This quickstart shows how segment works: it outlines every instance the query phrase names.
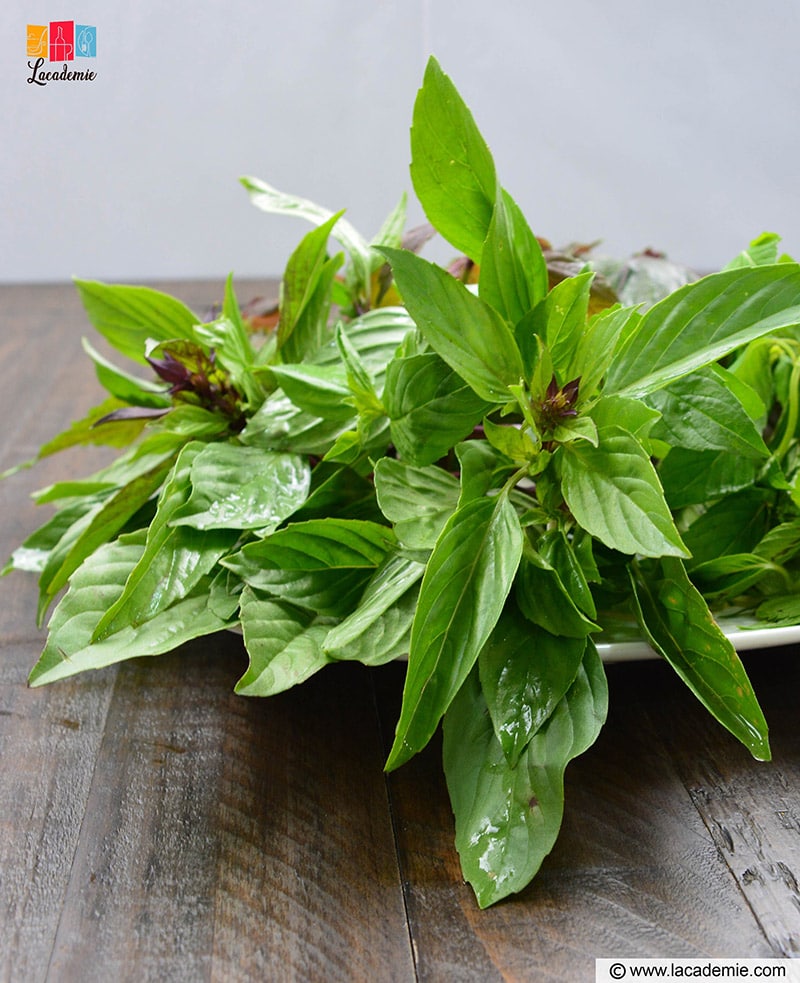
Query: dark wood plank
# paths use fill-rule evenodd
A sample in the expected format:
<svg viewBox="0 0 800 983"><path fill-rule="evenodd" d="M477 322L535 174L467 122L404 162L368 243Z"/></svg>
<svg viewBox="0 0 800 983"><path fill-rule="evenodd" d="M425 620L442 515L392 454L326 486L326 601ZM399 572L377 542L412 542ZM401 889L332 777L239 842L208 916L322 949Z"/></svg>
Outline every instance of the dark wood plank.
<svg viewBox="0 0 800 983"><path fill-rule="evenodd" d="M800 957L800 788L800 744L796 695L800 689L800 651L794 647L744 657L754 686L765 708L770 725L773 763L755 765L745 749L725 737L711 719L696 711L673 718L669 730L670 752L709 833L763 931L774 956Z"/></svg>
<svg viewBox="0 0 800 983"><path fill-rule="evenodd" d="M106 980L120 976L136 980L369 979L411 979L413 966L380 761L376 718L367 672L356 666L336 667L297 691L264 702L232 696L232 685L246 665L240 639L225 635L187 646L155 664L142 659L120 669L91 788L50 969L50 979Z"/></svg>
<svg viewBox="0 0 800 983"><path fill-rule="evenodd" d="M0 979L43 980L49 962L110 701L116 669L111 669L80 682L69 681L55 688L28 690L26 676L38 657L45 636L35 626L37 591L35 578L16 573L0 581L0 887ZM80 324L80 312L70 287L0 287L4 324L0 352L6 370L0 392L0 472L34 455L39 445L89 408L95 395L91 391L92 372L80 348L79 333L71 339L69 329ZM30 502L29 492L62 477L76 476L101 456L91 450L66 458L45 460L35 471L22 472L0 482L0 563L49 513Z"/></svg>

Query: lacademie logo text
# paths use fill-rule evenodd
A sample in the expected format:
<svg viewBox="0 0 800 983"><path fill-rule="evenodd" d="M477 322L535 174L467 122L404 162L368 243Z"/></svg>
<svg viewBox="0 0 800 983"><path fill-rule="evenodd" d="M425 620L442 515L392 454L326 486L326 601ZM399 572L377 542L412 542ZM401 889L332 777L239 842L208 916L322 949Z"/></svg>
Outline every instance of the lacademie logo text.
<svg viewBox="0 0 800 983"><path fill-rule="evenodd" d="M96 26L77 24L73 21L53 21L43 25L28 24L26 41L27 63L30 72L27 83L45 86L48 82L65 81L94 81L97 77L97 71L69 66L77 58L95 58L97 54L97 31ZM54 67L56 63L60 65L60 70Z"/></svg>

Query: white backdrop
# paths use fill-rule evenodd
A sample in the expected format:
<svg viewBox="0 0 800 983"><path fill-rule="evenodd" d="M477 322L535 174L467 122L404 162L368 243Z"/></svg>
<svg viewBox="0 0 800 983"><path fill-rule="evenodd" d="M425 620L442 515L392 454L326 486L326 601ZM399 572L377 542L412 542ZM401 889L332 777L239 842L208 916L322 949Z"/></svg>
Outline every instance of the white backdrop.
<svg viewBox="0 0 800 983"><path fill-rule="evenodd" d="M120 281L151 281L161 278L277 275L304 228L290 219L264 215L250 205L236 178L249 173L335 209L346 207L350 221L372 236L403 190L410 190L408 136L413 100L431 52L461 89L493 151L501 181L519 201L536 232L558 243L604 239L604 251L621 255L650 246L704 269L723 263L762 230L781 232L788 251L800 256L799 0L680 0L656 5L634 0L575 0L559 5L550 0L224 0L118 3L107 0L3 0L0 16L0 281L60 281L72 275ZM96 79L90 83L27 84L26 24L70 19L97 27Z"/></svg>

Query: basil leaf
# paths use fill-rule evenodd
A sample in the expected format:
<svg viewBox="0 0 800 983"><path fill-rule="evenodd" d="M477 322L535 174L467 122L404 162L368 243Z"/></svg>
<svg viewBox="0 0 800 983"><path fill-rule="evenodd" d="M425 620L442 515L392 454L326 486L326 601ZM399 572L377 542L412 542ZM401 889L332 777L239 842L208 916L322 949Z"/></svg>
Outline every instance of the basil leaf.
<svg viewBox="0 0 800 983"><path fill-rule="evenodd" d="M331 517L294 523L273 533L264 539L245 545L240 552L246 563L264 570L307 571L338 569L373 569L379 565L387 553L396 543L395 535L389 527L361 520L339 519ZM236 558L231 558L230 567Z"/></svg>
<svg viewBox="0 0 800 983"><path fill-rule="evenodd" d="M297 216L311 222L317 226L329 221L334 215L331 211L306 199L279 191L262 180L252 177L244 177L239 180L248 192L251 202L258 208L265 212ZM354 288L359 295L366 296L372 262L373 253L365 239L360 235L352 225L340 217L333 227L331 233L348 252L354 271Z"/></svg>
<svg viewBox="0 0 800 983"><path fill-rule="evenodd" d="M481 398L492 403L506 402L511 398L508 387L518 384L523 375L522 360L512 332L507 323L495 310L469 291L467 287L444 270L408 251L384 249L384 253L391 263L396 282L409 312L430 345Z"/></svg>
<svg viewBox="0 0 800 983"><path fill-rule="evenodd" d="M352 420L354 413L353 406L344 402L350 395L346 375L341 365L316 365L312 363L275 365L271 366L271 373L286 394L296 406L305 412L326 420L339 421Z"/></svg>
<svg viewBox="0 0 800 983"><path fill-rule="evenodd" d="M672 555L687 556L687 551L676 528L648 454L634 437L619 427L612 425L598 430L599 442L597 448L583 440L564 445L562 461L562 488L565 501L581 526L607 546L623 553L650 556Z"/></svg>
<svg viewBox="0 0 800 983"><path fill-rule="evenodd" d="M722 450L748 458L761 459L769 457L769 451L757 427L737 397L714 369L709 367L677 380L647 397L647 404L661 413L661 419L652 429L651 436L671 445L699 451Z"/></svg>
<svg viewBox="0 0 800 983"><path fill-rule="evenodd" d="M504 189L500 189L480 259L479 296L510 322L515 324L548 294L548 272L541 248L517 204Z"/></svg>
<svg viewBox="0 0 800 983"><path fill-rule="evenodd" d="M425 564L404 553L390 554L375 572L355 610L329 631L324 644L324 651L334 659L356 660L368 665L378 665L407 653L418 594L418 583L424 574Z"/></svg>
<svg viewBox="0 0 800 983"><path fill-rule="evenodd" d="M528 620L556 636L568 638L584 638L598 627L581 612L566 589L557 571L531 547L526 546L515 583L515 597L520 609Z"/></svg>
<svg viewBox="0 0 800 983"><path fill-rule="evenodd" d="M434 732L441 718L472 667L501 613L515 575L522 551L523 536L516 513L504 494L496 498L482 498L471 501L456 511L447 522L430 558L423 580L412 631L408 669L395 739L386 767L390 770L400 765L424 747Z"/></svg>
<svg viewBox="0 0 800 983"><path fill-rule="evenodd" d="M56 608L49 623L47 645L29 677L29 684L36 687L86 670L99 668L134 657L158 655L169 651L189 640L224 628L227 622L217 615L209 603L210 581L200 581L195 591L145 623L136 626L128 625L98 641L92 641L97 624L107 610L113 607L122 595L127 578L140 561L144 551L144 532L124 537L99 548L75 573L69 589Z"/></svg>
<svg viewBox="0 0 800 983"><path fill-rule="evenodd" d="M617 350L606 380L605 392L634 396L644 395L728 354L749 341L766 334L800 324L800 266L787 263L742 270L738 269L711 275L677 290L651 308Z"/></svg>
<svg viewBox="0 0 800 983"><path fill-rule="evenodd" d="M496 196L496 180L494 164L489 150L478 129L470 112L452 82L432 56L428 61L423 82L415 102L411 132L411 177L415 192L429 220L454 247L478 262L492 218Z"/></svg>
<svg viewBox="0 0 800 983"><path fill-rule="evenodd" d="M331 625L320 621L312 614L283 601L261 596L249 587L244 587L240 602L240 618L249 661L248 669L235 686L235 693L248 696L269 696L286 690L304 681L332 660L323 653L322 644Z"/></svg>
<svg viewBox="0 0 800 983"><path fill-rule="evenodd" d="M684 541L692 556L690 570L694 565L716 559L727 554L753 552L767 529L770 518L769 508L771 495L767 489L749 488L740 492L734 493L711 505L693 521L684 534Z"/></svg>
<svg viewBox="0 0 800 983"><path fill-rule="evenodd" d="M160 342L176 339L195 340L194 327L201 320L181 302L165 293L142 286L108 285L100 282L75 279L75 284L89 319L97 331L121 353L135 361L144 363L146 344L150 339Z"/></svg>
<svg viewBox="0 0 800 983"><path fill-rule="evenodd" d="M327 259L327 245L333 229L344 212L339 211L305 235L290 257L282 279L277 336L278 349L286 362L299 362L319 349L324 341L325 318L314 318L304 324L305 331L297 330L301 320L301 316L311 300L321 280Z"/></svg>
<svg viewBox="0 0 800 983"><path fill-rule="evenodd" d="M82 347L95 364L95 371L99 382L113 397L127 404L157 408L169 407L171 398L166 394L164 385L147 380L143 380L119 369L97 351L86 338L82 338Z"/></svg>
<svg viewBox="0 0 800 983"><path fill-rule="evenodd" d="M389 362L383 399L391 424L392 439L401 455L417 465L431 464L443 456L459 441L467 437L490 409L492 405L479 397L434 351L396 359Z"/></svg>
<svg viewBox="0 0 800 983"><path fill-rule="evenodd" d="M170 520L173 526L188 526L199 530L222 529L260 529L276 526L302 505L307 496L310 483L310 471L307 463L297 455L269 452L230 443L214 443L199 448L193 455L188 478L192 490L187 501L176 509Z"/></svg>
<svg viewBox="0 0 800 983"><path fill-rule="evenodd" d="M519 339L528 337L527 346L531 344L529 336L538 336L544 342L551 356L554 369L559 379L564 383L577 376L566 375L575 360L576 352L586 333L587 317L593 273L585 273L564 279L553 287L544 299L540 301L527 315L516 324L515 333Z"/></svg>
<svg viewBox="0 0 800 983"><path fill-rule="evenodd" d="M457 479L440 468L432 466L422 468L388 458L382 458L375 468L375 489L379 505L384 515L393 525L398 539L411 549L432 549L445 524L458 505L460 489Z"/></svg>
<svg viewBox="0 0 800 983"><path fill-rule="evenodd" d="M595 741L607 714L608 696L604 670L594 647L589 641L581 667L568 691L521 755L515 768L510 767L493 729L476 673L469 677L445 716L443 760L449 793L456 820L456 843L464 875L472 886L481 909L527 886L556 841L562 820L564 801L563 775L570 760L585 751Z"/></svg>
<svg viewBox="0 0 800 983"><path fill-rule="evenodd" d="M681 561L666 557L661 563L662 577L658 579L646 578L641 570L630 573L636 612L640 625L652 647L668 661L694 694L716 719L746 746L757 760L770 760L766 722L744 668L735 649L714 620L703 597L691 583Z"/></svg>
<svg viewBox="0 0 800 983"><path fill-rule="evenodd" d="M533 736L545 723L574 680L584 655L587 637L573 638L559 637L533 624L512 604L508 604L479 656L478 662L481 687L489 709L495 732L510 766L514 767Z"/></svg>
<svg viewBox="0 0 800 983"><path fill-rule="evenodd" d="M692 505L700 505L747 488L754 483L759 467L759 462L723 451L695 451L682 448L673 448L659 466L658 473L666 499L672 509L677 509Z"/></svg>

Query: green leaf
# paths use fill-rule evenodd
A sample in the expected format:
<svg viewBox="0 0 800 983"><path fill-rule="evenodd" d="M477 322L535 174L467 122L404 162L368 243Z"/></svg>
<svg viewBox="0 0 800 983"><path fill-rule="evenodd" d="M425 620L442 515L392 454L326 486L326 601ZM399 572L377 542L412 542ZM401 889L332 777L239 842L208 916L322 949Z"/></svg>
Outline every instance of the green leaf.
<svg viewBox="0 0 800 983"><path fill-rule="evenodd" d="M594 394L613 361L615 351L620 340L636 330L642 316L633 308L620 308L615 306L601 311L589 319L569 367L563 373L567 381L574 378L580 378L582 399L587 399Z"/></svg>
<svg viewBox="0 0 800 983"><path fill-rule="evenodd" d="M392 439L400 454L416 465L431 464L443 456L459 441L468 436L491 408L491 404L482 399L433 351L396 359L389 363L383 399L386 411L390 418Z"/></svg>
<svg viewBox="0 0 800 983"><path fill-rule="evenodd" d="M634 437L619 427L613 425L598 430L599 442L597 448L584 440L564 445L562 463L562 489L565 501L581 527L606 545L623 553L650 556L672 555L687 556L687 551L674 524L655 471L646 452Z"/></svg>
<svg viewBox="0 0 800 983"><path fill-rule="evenodd" d="M509 386L519 383L523 373L521 357L512 333L506 321L464 285L444 270L408 251L383 249L392 265L395 278L409 312L431 346L472 388L481 398L489 402L501 403L510 400Z"/></svg>
<svg viewBox="0 0 800 983"><path fill-rule="evenodd" d="M520 560L523 536L516 513L505 495L494 498L481 498L469 502L453 514L444 529L430 558L423 581L412 631L408 669L395 739L386 767L390 770L400 765L424 747L472 667L501 613Z"/></svg>
<svg viewBox="0 0 800 983"><path fill-rule="evenodd" d="M317 351L324 340L324 322L317 318L305 323L306 332L297 331L301 316L314 294L321 280L327 259L327 245L333 229L344 212L340 211L306 234L292 254L287 264L282 281L277 336L278 348L286 362L298 362Z"/></svg>
<svg viewBox="0 0 800 983"><path fill-rule="evenodd" d="M661 563L662 579L653 580L631 570L631 579L639 622L650 644L668 661L694 694L713 716L747 747L757 760L770 760L770 753L766 723L749 680L734 647L715 622L702 595L692 586L681 561L666 557Z"/></svg>
<svg viewBox="0 0 800 983"><path fill-rule="evenodd" d="M441 468L431 466L422 468L392 458L382 458L375 467L375 489L379 505L384 515L393 525L398 539L411 549L432 549L445 524L458 505L460 490L458 480Z"/></svg>
<svg viewBox="0 0 800 983"><path fill-rule="evenodd" d="M246 562L263 570L310 571L337 569L374 569L382 562L387 552L396 545L395 535L390 528L370 521L331 518L313 519L303 522L293 523L261 540L245 545L240 552Z"/></svg>
<svg viewBox="0 0 800 983"><path fill-rule="evenodd" d="M128 576L141 560L144 547L144 533L138 533L101 546L76 572L68 591L55 610L50 621L47 645L28 679L31 686L39 686L86 670L100 668L131 658L165 653L191 639L225 628L227 621L217 615L209 603L210 581L200 581L195 591L144 624L135 626L129 625L97 642L92 642L93 634L101 617L121 596Z"/></svg>
<svg viewBox="0 0 800 983"><path fill-rule="evenodd" d="M203 446L194 454L189 475L191 493L186 503L176 510L170 521L176 526L189 526L199 530L218 529L262 529L276 526L302 505L308 494L310 475L308 464L297 455L270 452L229 443L216 443Z"/></svg>
<svg viewBox="0 0 800 983"><path fill-rule="evenodd" d="M57 569L53 569L47 583L41 582L42 590L52 597L62 589L74 572L88 556L100 546L115 537L124 527L130 518L143 506L160 487L167 474L171 469L173 461L168 459L144 474L139 476L107 498L100 508L92 512L91 519L71 545L66 555L61 558Z"/></svg>
<svg viewBox="0 0 800 983"><path fill-rule="evenodd" d="M548 271L539 243L516 203L504 189L500 189L480 261L479 296L510 322L515 324L548 294Z"/></svg>
<svg viewBox="0 0 800 983"><path fill-rule="evenodd" d="M729 495L708 507L690 524L683 537L685 543L692 555L691 566L729 554L753 552L766 531L770 520L769 504L772 496L768 489L748 488Z"/></svg>
<svg viewBox="0 0 800 983"><path fill-rule="evenodd" d="M324 643L324 652L336 660L356 660L368 665L379 665L407 653L418 594L418 584L424 573L425 564L407 554L389 554L373 576L355 610L329 632Z"/></svg>
<svg viewBox="0 0 800 983"><path fill-rule="evenodd" d="M85 417L72 423L67 429L45 443L39 448L38 457L43 458L75 446L99 445L117 447L126 447L138 438L147 422L146 418L109 422L102 422L103 418L128 405L115 398L110 398L90 410Z"/></svg>
<svg viewBox="0 0 800 983"><path fill-rule="evenodd" d="M330 625L315 619L314 615L283 601L261 596L249 587L245 587L240 600L240 615L243 634L250 661L248 669L235 686L235 692L240 695L253 696L269 696L286 690L304 681L332 661L321 648Z"/></svg>
<svg viewBox="0 0 800 983"><path fill-rule="evenodd" d="M265 182L254 177L243 177L239 180L248 192L252 203L261 210L270 213L296 216L319 226L329 221L334 216L333 212L306 199L279 191ZM354 271L354 286L359 295L366 296L372 264L373 254L369 245L350 223L340 217L332 230L332 234L348 252Z"/></svg>
<svg viewBox="0 0 800 983"><path fill-rule="evenodd" d="M521 319L517 319L515 331L518 338L537 336L543 341L549 351L557 378L563 384L580 375L568 375L572 370L578 348L583 341L586 331L588 309L593 273L585 273L574 277L569 277L556 284L542 300Z"/></svg>
<svg viewBox="0 0 800 983"><path fill-rule="evenodd" d="M326 420L339 421L352 420L354 413L353 406L345 402L350 394L345 371L341 365L318 365L311 363L276 365L271 366L271 372L283 390L296 406L305 412Z"/></svg>
<svg viewBox="0 0 800 983"><path fill-rule="evenodd" d="M746 458L761 459L769 457L769 451L762 438L759 430L726 381L713 367L707 367L675 381L648 396L646 403L661 413L661 419L652 429L651 436L671 445L699 451L726 451Z"/></svg>
<svg viewBox="0 0 800 983"><path fill-rule="evenodd" d="M563 815L564 794L563 777L568 762L592 745L604 722L607 710L607 687L602 664L592 643L588 643L582 667L571 686L546 723L531 740L514 768L510 767L496 737L475 672L464 684L444 720L444 765L450 797L456 820L456 843L464 875L471 884L481 909L527 886L557 839Z"/></svg>
<svg viewBox="0 0 800 983"><path fill-rule="evenodd" d="M478 129L470 112L451 81L434 58L430 58L415 102L411 132L411 177L416 194L429 220L454 247L478 262L492 218L496 197L496 180L494 164L489 150Z"/></svg>
<svg viewBox="0 0 800 983"><path fill-rule="evenodd" d="M171 404L163 384L141 379L118 368L96 350L87 339L82 338L82 347L95 364L95 370L99 382L114 398L128 404L156 408L167 407Z"/></svg>
<svg viewBox="0 0 800 983"><path fill-rule="evenodd" d="M589 412L597 427L602 428L615 424L621 427L638 439L643 441L648 438L655 423L659 418L659 413L641 400L618 396L602 396L592 407Z"/></svg>
<svg viewBox="0 0 800 983"><path fill-rule="evenodd" d="M675 447L659 465L659 475L666 499L672 509L703 504L752 486L758 472L759 462L722 451L695 451Z"/></svg>
<svg viewBox="0 0 800 983"><path fill-rule="evenodd" d="M606 380L605 392L634 396L645 395L726 355L753 339L800 323L800 268L795 264L786 263L749 269L737 269L711 275L679 289L651 308L642 318L636 330L627 335L616 352Z"/></svg>
<svg viewBox="0 0 800 983"><path fill-rule="evenodd" d="M17 570L38 573L44 573L53 552L64 542L59 552L61 558L66 555L72 544L99 507L110 489L102 488L96 493L88 493L81 498L62 507L47 521L27 538L13 553L3 568L2 575ZM39 585L45 595L44 603L49 604L49 595L45 589L52 573ZM51 570L57 570L61 562L59 557L51 566Z"/></svg>
<svg viewBox="0 0 800 983"><path fill-rule="evenodd" d="M508 604L477 660L481 685L493 723L495 732L510 766L514 767L533 736L545 723L574 680L581 664L586 646L586 637L574 638L559 637L532 624L514 605Z"/></svg>
<svg viewBox="0 0 800 983"><path fill-rule="evenodd" d="M156 513L150 524L142 557L131 572L120 597L103 613L94 630L93 641L97 641L126 627L141 625L189 594L202 578L211 571L220 557L232 547L239 532L222 529L201 533L193 529L175 528L170 523L185 504L190 493L189 476L193 462L204 446L195 442L183 448L159 496Z"/></svg>
<svg viewBox="0 0 800 983"><path fill-rule="evenodd" d="M537 552L529 546L524 550L515 585L515 596L520 609L529 621L556 636L567 638L584 638L592 632L597 630L597 626L584 615L573 600L555 569Z"/></svg>
<svg viewBox="0 0 800 983"><path fill-rule="evenodd" d="M779 245L782 239L778 234L765 232L751 242L750 246L724 267L725 270L744 268L763 265L771 265L779 262Z"/></svg>
<svg viewBox="0 0 800 983"><path fill-rule="evenodd" d="M140 286L112 285L76 279L75 283L89 319L98 332L124 355L138 362L145 362L146 343L150 340L161 342L176 339L195 340L194 327L201 320L180 301L163 292Z"/></svg>
<svg viewBox="0 0 800 983"><path fill-rule="evenodd" d="M220 563L255 590L283 600L320 616L342 619L354 610L369 580L374 568L367 566L348 568L329 567L315 570L288 570L264 568L242 550L232 556L223 558Z"/></svg>
<svg viewBox="0 0 800 983"><path fill-rule="evenodd" d="M355 419L355 414L347 421L327 420L301 410L282 392L271 395L248 421L244 429L238 436L241 443L256 450L265 450L298 454L311 454L322 457Z"/></svg>

